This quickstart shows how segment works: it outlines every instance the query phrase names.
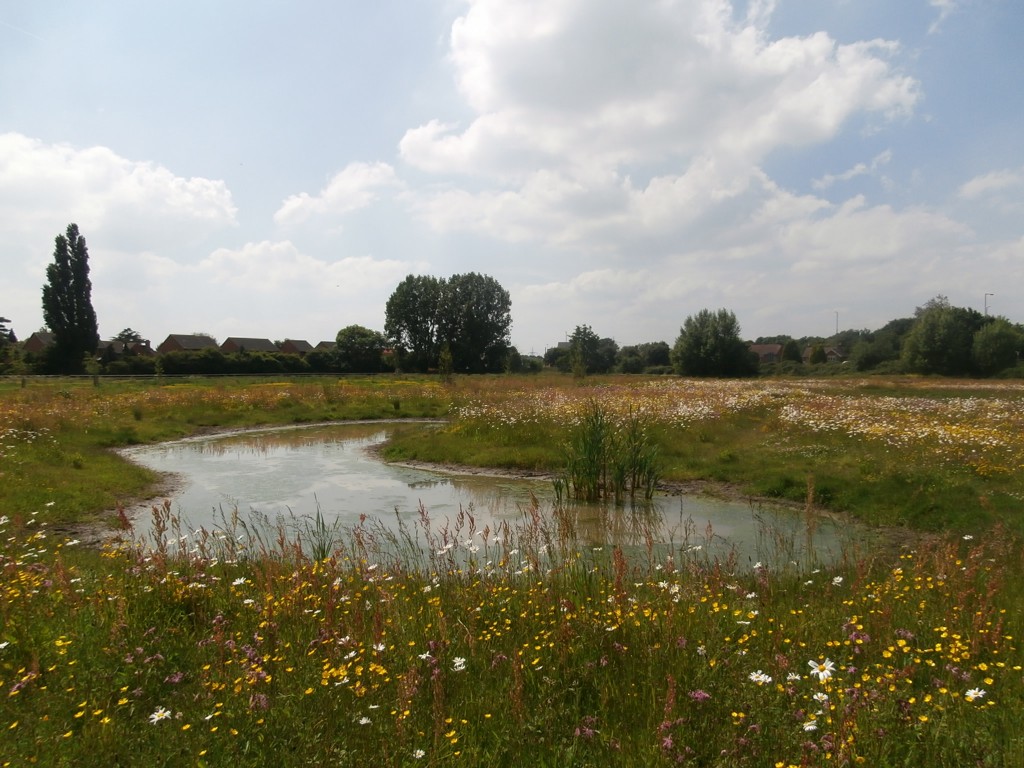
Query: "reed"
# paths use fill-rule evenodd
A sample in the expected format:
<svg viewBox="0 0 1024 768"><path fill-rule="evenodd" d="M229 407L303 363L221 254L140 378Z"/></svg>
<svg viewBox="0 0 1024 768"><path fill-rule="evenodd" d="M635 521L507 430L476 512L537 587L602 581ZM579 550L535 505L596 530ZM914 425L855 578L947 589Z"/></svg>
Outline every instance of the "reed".
<svg viewBox="0 0 1024 768"><path fill-rule="evenodd" d="M590 400L586 404L576 422L571 428L563 447L563 469L554 480L557 499L592 502L611 500L621 504L626 497L635 498L638 494L647 499L652 498L660 473L657 447L650 438L647 421L631 408L623 418L617 419L606 406L595 400Z"/></svg>

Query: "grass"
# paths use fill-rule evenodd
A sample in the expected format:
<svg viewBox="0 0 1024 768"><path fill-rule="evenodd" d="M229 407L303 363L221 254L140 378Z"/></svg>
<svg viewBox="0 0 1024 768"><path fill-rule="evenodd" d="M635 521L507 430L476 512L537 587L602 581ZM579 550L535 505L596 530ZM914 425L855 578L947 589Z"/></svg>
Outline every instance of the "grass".
<svg viewBox="0 0 1024 768"><path fill-rule="evenodd" d="M1019 520L1020 390L961 383L957 390L902 381L865 392L857 384L585 381L478 377L443 387L425 379L175 385L35 385L0 392L0 442L6 474L32 473L36 483L0 486L0 756L0 765L640 766L1016 766L1024 763ZM344 531L317 517L279 526L229 515L217 530L183 531L165 504L155 507L155 536L96 551L67 538L60 527L117 500L117 459L103 447L161 439L208 428L389 415L454 416L450 424L394 446L397 455L553 470L567 432L588 402L599 402L610 417L644 414L667 478L720 479L789 499L826 501L863 519L950 531L912 536L901 550L849 551L836 564L790 563L786 543L766 530L764 561L750 570L700 549L698 539L665 544L648 535L639 551L585 545L570 508L528 507L517 524L479 530L470 509L453 521L433 520L425 509L414 526L370 519Z"/></svg>

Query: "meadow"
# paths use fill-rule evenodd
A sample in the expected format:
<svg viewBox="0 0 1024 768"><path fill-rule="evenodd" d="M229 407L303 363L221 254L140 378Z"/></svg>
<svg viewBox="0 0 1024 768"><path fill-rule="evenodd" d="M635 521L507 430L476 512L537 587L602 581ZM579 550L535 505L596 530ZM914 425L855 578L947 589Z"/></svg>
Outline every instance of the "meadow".
<svg viewBox="0 0 1024 768"><path fill-rule="evenodd" d="M430 378L121 382L11 380L0 386L0 766L268 765L417 766L1024 766L1020 514L1024 491L1024 389L1020 385L919 379L710 381L633 377L497 377L460 377L447 385ZM318 519L261 528L234 516L216 530L190 530L154 499L155 532L144 539L125 526L104 547L84 544L81 527L129 522L110 510L151 490L159 478L123 462L111 449L213 430L362 418L446 417L442 427L405 433L387 448L388 457L558 474L587 416L597 411L616 432L638 423L662 485L770 499L799 508L809 521L822 513L876 527L885 545L849 549L836 562L792 561L785 543L766 533L763 558L754 564L709 556L697 539L632 551L583 545L571 507L526 507L518 524L479 530L471 509L454 521L435 520L424 508L416 524L399 528L371 518L346 531Z"/></svg>

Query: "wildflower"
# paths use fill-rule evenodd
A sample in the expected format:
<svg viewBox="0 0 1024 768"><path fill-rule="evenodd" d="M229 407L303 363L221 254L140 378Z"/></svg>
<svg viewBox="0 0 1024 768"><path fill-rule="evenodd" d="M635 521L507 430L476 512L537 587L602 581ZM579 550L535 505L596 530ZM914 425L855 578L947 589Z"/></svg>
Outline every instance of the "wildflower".
<svg viewBox="0 0 1024 768"><path fill-rule="evenodd" d="M365 716L364 716L359 719L358 723L361 725L367 725L371 723L372 722L370 718Z"/></svg>
<svg viewBox="0 0 1024 768"><path fill-rule="evenodd" d="M460 672L465 670L466 666L466 659L462 657L454 657L452 667L453 671Z"/></svg>
<svg viewBox="0 0 1024 768"><path fill-rule="evenodd" d="M802 676L799 673L791 672L788 673L786 678L787 682L793 682L803 680Z"/></svg>
<svg viewBox="0 0 1024 768"><path fill-rule="evenodd" d="M835 576L832 580L832 585L837 587L840 586L843 582L843 577L841 576Z"/></svg>
<svg viewBox="0 0 1024 768"><path fill-rule="evenodd" d="M968 702L972 702L985 696L986 692L984 689L974 688L967 691L964 696Z"/></svg>
<svg viewBox="0 0 1024 768"><path fill-rule="evenodd" d="M827 704L829 700L828 694L819 691L812 697L817 703L823 706Z"/></svg>
<svg viewBox="0 0 1024 768"><path fill-rule="evenodd" d="M834 662L826 658L823 662L819 662L812 660L807 663L811 669L811 675L815 677L820 681L823 682L831 678L836 668Z"/></svg>
<svg viewBox="0 0 1024 768"><path fill-rule="evenodd" d="M974 536L970 534L966 534L961 538L965 541L969 541L973 540Z"/></svg>
<svg viewBox="0 0 1024 768"><path fill-rule="evenodd" d="M772 683L773 678L760 670L757 670L749 674L749 679L759 685L764 685Z"/></svg>
<svg viewBox="0 0 1024 768"><path fill-rule="evenodd" d="M701 702L709 700L711 697L711 695L705 691L701 689L697 689L692 691L688 694L691 699L697 702Z"/></svg>
<svg viewBox="0 0 1024 768"><path fill-rule="evenodd" d="M155 724L163 720L171 718L171 712L163 707L158 707L149 717L150 724Z"/></svg>
<svg viewBox="0 0 1024 768"><path fill-rule="evenodd" d="M805 732L811 732L816 731L818 727L815 721L811 720L804 723L802 727Z"/></svg>
<svg viewBox="0 0 1024 768"><path fill-rule="evenodd" d="M420 749L416 749L412 755L414 759L422 759L426 754L424 750Z"/></svg>
<svg viewBox="0 0 1024 768"><path fill-rule="evenodd" d="M245 577L239 577L232 582L232 586L240 586L244 585L247 581Z"/></svg>

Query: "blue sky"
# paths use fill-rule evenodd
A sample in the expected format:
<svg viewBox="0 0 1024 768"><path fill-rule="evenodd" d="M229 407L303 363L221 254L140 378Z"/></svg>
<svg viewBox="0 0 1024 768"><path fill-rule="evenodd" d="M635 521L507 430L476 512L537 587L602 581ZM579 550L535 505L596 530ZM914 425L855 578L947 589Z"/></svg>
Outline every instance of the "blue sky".
<svg viewBox="0 0 1024 768"><path fill-rule="evenodd" d="M169 332L325 340L350 323L383 330L386 298L407 274L486 273L511 291L514 345L538 355L583 323L623 344L675 339L684 318L704 308L733 310L746 336L828 334L836 327L876 328L942 293L956 305L984 308L1020 323L1024 265L1024 46L1024 7L1016 0L438 0L357 2L79 2L0 3L0 311L22 339L42 326L40 295L55 236L74 220L88 240L94 301L104 339L129 326L158 344Z"/></svg>

